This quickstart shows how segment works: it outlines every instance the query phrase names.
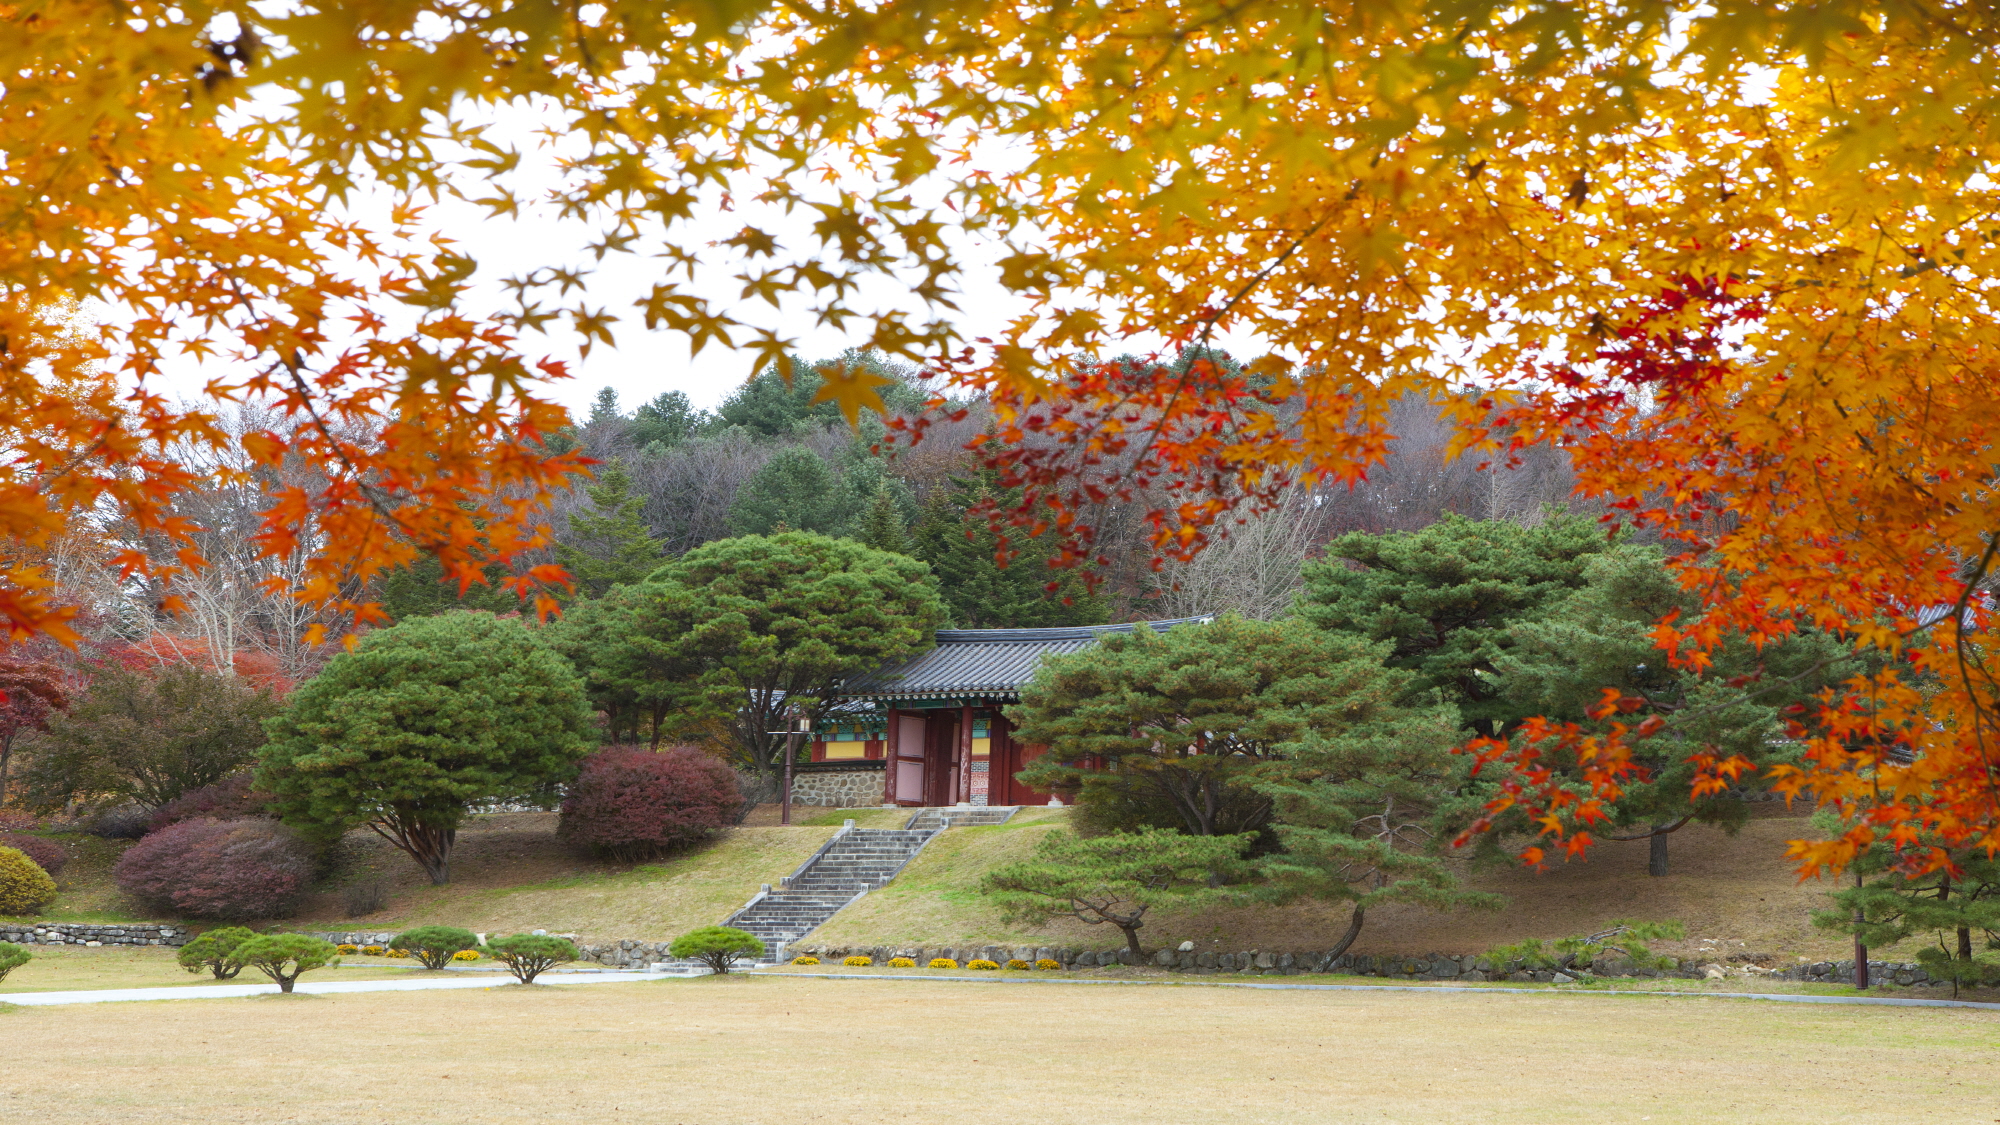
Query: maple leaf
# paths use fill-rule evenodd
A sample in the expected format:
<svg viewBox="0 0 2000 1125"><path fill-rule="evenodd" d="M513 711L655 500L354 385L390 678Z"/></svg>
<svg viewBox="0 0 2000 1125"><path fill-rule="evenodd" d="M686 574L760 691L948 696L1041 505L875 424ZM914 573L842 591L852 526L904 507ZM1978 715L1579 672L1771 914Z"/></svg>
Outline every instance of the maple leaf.
<svg viewBox="0 0 2000 1125"><path fill-rule="evenodd" d="M814 368L823 381L812 399L815 404L823 402L835 402L850 426L857 425L860 412L865 409L878 413L885 411L878 388L894 384L894 380L861 364L829 363Z"/></svg>

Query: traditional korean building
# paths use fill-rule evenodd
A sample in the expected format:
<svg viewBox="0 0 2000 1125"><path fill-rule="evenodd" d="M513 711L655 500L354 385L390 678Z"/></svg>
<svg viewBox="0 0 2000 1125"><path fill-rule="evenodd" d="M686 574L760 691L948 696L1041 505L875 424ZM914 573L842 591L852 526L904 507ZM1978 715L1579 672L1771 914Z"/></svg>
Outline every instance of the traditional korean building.
<svg viewBox="0 0 2000 1125"><path fill-rule="evenodd" d="M1000 708L1019 701L1019 689L1032 679L1044 657L1087 650L1103 635L1149 628L1160 631L1205 617L1118 625L1031 629L938 630L935 648L907 662L884 668L844 685L845 704L824 724L812 746L813 774L830 774L881 770L881 803L910 806L1047 804L1052 795L1025 787L1013 777L1046 749L1015 740Z"/></svg>

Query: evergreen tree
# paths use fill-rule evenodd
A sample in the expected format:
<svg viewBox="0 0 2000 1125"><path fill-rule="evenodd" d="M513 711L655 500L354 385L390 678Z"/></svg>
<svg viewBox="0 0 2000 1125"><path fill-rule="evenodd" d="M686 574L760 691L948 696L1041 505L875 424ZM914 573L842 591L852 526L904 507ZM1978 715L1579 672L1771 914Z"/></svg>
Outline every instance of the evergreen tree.
<svg viewBox="0 0 2000 1125"><path fill-rule="evenodd" d="M650 453L658 453L675 447L714 428L716 420L706 412L695 410L686 394L679 391L669 391L638 407L630 424L631 437L635 445Z"/></svg>
<svg viewBox="0 0 2000 1125"><path fill-rule="evenodd" d="M1917 936L1930 939L1915 957L1933 979L1952 982L1955 997L1960 987L1991 987L2000 984L2000 860L1975 847L1943 852L1951 866L1913 877L1897 867L1898 856L1892 846L1878 842L1856 857L1845 873L1855 884L1831 894L1835 908L1812 915L1816 928L1853 935L1862 960L1868 947L1888 947ZM1825 810L1814 818L1815 825L1835 835L1849 827Z"/></svg>
<svg viewBox="0 0 2000 1125"><path fill-rule="evenodd" d="M744 765L768 775L782 756L784 717L789 702L811 699L822 712L834 702L840 683L846 678L915 656L931 647L944 611L926 567L917 560L816 534L793 532L767 537L747 536L710 542L663 566L637 588L631 624L635 661L647 661L662 692L680 692L676 708L689 713L702 711L733 730Z"/></svg>
<svg viewBox="0 0 2000 1125"><path fill-rule="evenodd" d="M615 389L608 386L600 389L593 401L592 407L585 424L587 429L622 422L623 416L619 408L618 395Z"/></svg>
<svg viewBox="0 0 2000 1125"><path fill-rule="evenodd" d="M284 710L265 724L270 740L263 750L254 785L273 796L269 805L285 823L324 840L364 824L417 861L435 884L446 883L457 829L474 801L548 799L571 776L590 745L585 694L573 668L518 620L477 613L454 613L408 621L364 636L354 650L335 656L319 675L293 692Z"/></svg>
<svg viewBox="0 0 2000 1125"><path fill-rule="evenodd" d="M1753 778L1798 756L1785 733L1785 709L1864 670L1865 660L1839 639L1810 628L1757 645L1737 634L1709 652L1712 663L1705 669L1675 668L1654 642L1651 629L1670 613L1692 621L1701 611L1701 597L1681 588L1658 547L1622 545L1584 557L1583 585L1547 605L1538 616L1510 626L1505 650L1492 661L1493 700L1505 713L1539 715L1602 731L1609 721L1591 716L1606 688L1616 688L1639 707L1615 718L1628 726L1656 718L1662 725L1657 733L1633 743L1646 777L1629 781L1610 806L1613 833L1597 832L1599 838L1649 841L1649 875L1668 874L1668 836L1689 823L1706 823L1734 832L1749 816L1745 802L1720 794L1691 796L1697 765L1689 759L1699 747L1712 747L1723 757L1742 757L1754 765ZM1555 762L1557 768L1574 769L1574 762Z"/></svg>
<svg viewBox="0 0 2000 1125"><path fill-rule="evenodd" d="M1419 689L1439 689L1458 707L1464 723L1486 737L1496 737L1537 712L1517 699L1502 698L1495 673L1496 662L1513 647L1512 625L1535 617L1584 583L1587 562L1610 546L1602 530L1585 518L1554 514L1532 529L1507 520L1473 521L1452 514L1418 532L1350 533L1328 544L1325 561L1306 565L1299 615L1323 629L1392 644L1388 665L1417 673Z"/></svg>
<svg viewBox="0 0 2000 1125"><path fill-rule="evenodd" d="M803 360L792 357L793 378L788 382L774 366L759 372L735 391L716 411L722 424L741 427L760 438L789 436L802 426L826 426L843 421L837 406L830 402L814 403L813 398L824 382Z"/></svg>
<svg viewBox="0 0 2000 1125"><path fill-rule="evenodd" d="M578 511L571 516L567 533L558 538L555 549L558 560L569 572L575 583L573 598L599 598L613 586L638 582L659 565L662 553L659 542L652 537L640 516L645 498L631 494L631 479L621 464L614 460L586 491L595 511Z"/></svg>
<svg viewBox="0 0 2000 1125"><path fill-rule="evenodd" d="M409 566L392 571L382 577L376 598L391 621L396 622L457 610L503 613L520 612L524 602L518 594L499 585L511 573L506 566L495 564L484 568L485 583L472 583L461 593L457 584L445 582L443 569L434 556L426 554Z"/></svg>
<svg viewBox="0 0 2000 1125"><path fill-rule="evenodd" d="M860 519L855 523L850 537L873 549L914 556L915 549L902 512L887 482L883 480L877 487Z"/></svg>
<svg viewBox="0 0 2000 1125"><path fill-rule="evenodd" d="M780 528L826 534L839 534L847 521L847 512L841 508L838 485L830 468L820 456L804 446L790 446L782 450L740 488L730 510L731 526L740 535L767 535Z"/></svg>
<svg viewBox="0 0 2000 1125"><path fill-rule="evenodd" d="M917 556L930 564L950 609L955 628L1052 627L1103 623L1109 615L1101 599L1086 591L1074 572L1052 570L1047 564L1054 552L1053 542L1028 536L1025 529L1011 529L1006 546L1015 553L1004 567L997 561L1002 538L992 530L979 507L996 494L984 481L954 479L952 487L935 489L926 502L913 536Z"/></svg>

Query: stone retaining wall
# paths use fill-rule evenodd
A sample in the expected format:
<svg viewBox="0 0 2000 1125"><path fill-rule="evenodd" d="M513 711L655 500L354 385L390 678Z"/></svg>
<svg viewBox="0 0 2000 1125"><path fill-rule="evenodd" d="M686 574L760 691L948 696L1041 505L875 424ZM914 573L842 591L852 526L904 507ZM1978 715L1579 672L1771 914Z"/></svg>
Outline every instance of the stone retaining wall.
<svg viewBox="0 0 2000 1125"><path fill-rule="evenodd" d="M1289 975L1304 973L1337 973L1408 980L1559 982L1576 978L1552 971L1530 969L1520 961L1500 962L1478 954L1402 956L1342 954L1336 957L1322 952L1280 953L1258 951L1216 952L1160 950L1145 963L1151 967L1197 974L1234 973ZM1129 950L1081 950L1051 947L837 947L804 943L786 948L787 956L812 955L831 965L853 954L871 956L878 966L893 957L907 957L924 966L931 958L948 958L962 963L977 958L995 961L1053 959L1070 969L1136 964ZM1737 973L1767 980L1852 983L1853 961L1808 963L1773 971L1737 967ZM1592 977L1701 979L1711 975L1710 964L1687 959L1670 969L1640 969L1627 960L1602 960L1588 972ZM1940 986L1916 963L1870 961L1871 983L1893 983L1915 987Z"/></svg>
<svg viewBox="0 0 2000 1125"><path fill-rule="evenodd" d="M592 944L577 941L575 934L555 934L574 942L582 955L581 962L623 969L644 969L650 964L672 960L667 951L670 941L648 942L629 940ZM359 931L311 932L306 935L341 945L388 945L401 930L388 931ZM497 933L487 937L505 936Z"/></svg>
<svg viewBox="0 0 2000 1125"><path fill-rule="evenodd" d="M191 930L178 926L159 924L0 923L0 940L20 944L106 946L165 946L176 947L186 944L194 935Z"/></svg>
<svg viewBox="0 0 2000 1125"><path fill-rule="evenodd" d="M883 763L879 760L858 760L851 762L821 763L795 769L792 790L794 805L854 808L881 805L884 785Z"/></svg>

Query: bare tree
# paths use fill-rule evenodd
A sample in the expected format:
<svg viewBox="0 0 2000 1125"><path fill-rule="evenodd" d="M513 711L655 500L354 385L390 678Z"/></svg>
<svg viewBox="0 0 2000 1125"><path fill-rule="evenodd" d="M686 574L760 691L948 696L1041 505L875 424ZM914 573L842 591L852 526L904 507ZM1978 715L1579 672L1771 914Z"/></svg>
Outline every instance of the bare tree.
<svg viewBox="0 0 2000 1125"><path fill-rule="evenodd" d="M1163 617L1182 617L1229 612L1251 619L1271 620L1289 613L1302 582L1302 565L1315 556L1328 537L1329 511L1317 492L1297 486L1286 493L1275 510L1238 521L1194 559L1184 562L1168 560L1148 578Z"/></svg>

